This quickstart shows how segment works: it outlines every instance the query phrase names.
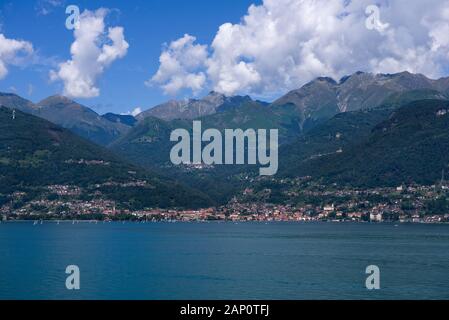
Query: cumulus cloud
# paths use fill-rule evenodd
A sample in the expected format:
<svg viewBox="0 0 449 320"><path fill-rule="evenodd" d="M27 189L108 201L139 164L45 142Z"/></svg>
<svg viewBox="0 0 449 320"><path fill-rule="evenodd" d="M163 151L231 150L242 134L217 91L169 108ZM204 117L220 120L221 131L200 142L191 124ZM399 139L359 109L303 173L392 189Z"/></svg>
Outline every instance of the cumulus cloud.
<svg viewBox="0 0 449 320"><path fill-rule="evenodd" d="M195 44L196 38L187 34L181 38L172 42L165 47L160 57L160 66L158 71L151 79L146 82L147 87L158 83L163 89L165 93L171 95L175 94L180 90L184 88L190 89L195 93L201 92L206 82L206 76L204 72L196 70L204 69L208 55L207 46L203 45Z"/></svg>
<svg viewBox="0 0 449 320"><path fill-rule="evenodd" d="M75 41L71 44L71 59L63 63L60 63L57 71L53 70L49 73L52 81L61 80L64 84L64 94L70 97L77 98L87 98L99 96L100 91L96 84L97 79L105 70L109 66L116 60L124 57L127 53L129 46L124 37L124 29L121 27L109 27L106 31L105 18L108 12L106 9L99 9L93 12L86 9L80 16L80 27L74 30Z"/></svg>
<svg viewBox="0 0 449 320"><path fill-rule="evenodd" d="M192 89L192 79L201 78L196 90L207 86L225 94L246 93L270 96L296 88L319 76L330 76L338 79L359 70L380 73L392 73L402 71L421 73L434 78L447 75L449 58L449 1L433 0L424 1L412 0L378 1L380 23L388 27L376 30L367 28L367 7L373 4L372 0L351 1L347 0L264 0L262 5L252 5L239 24L228 23L221 25L211 45L193 44L195 37L186 36L172 43L188 42L187 50L194 48L202 54L180 57L182 51L170 47L162 52L160 69L153 79L160 83L165 92L175 93L184 88Z"/></svg>
<svg viewBox="0 0 449 320"><path fill-rule="evenodd" d="M33 47L31 43L26 41L6 38L3 34L0 33L0 79L5 78L8 73L8 65L21 65L25 62L27 57L31 57L33 53Z"/></svg>

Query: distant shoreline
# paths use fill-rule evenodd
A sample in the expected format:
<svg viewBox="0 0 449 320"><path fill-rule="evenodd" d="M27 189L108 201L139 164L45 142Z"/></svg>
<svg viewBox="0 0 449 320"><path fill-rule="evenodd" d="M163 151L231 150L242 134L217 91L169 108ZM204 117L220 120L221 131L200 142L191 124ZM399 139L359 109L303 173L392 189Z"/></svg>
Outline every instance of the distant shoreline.
<svg viewBox="0 0 449 320"><path fill-rule="evenodd" d="M171 220L173 221L165 220L156 221L134 220L75 220L68 219L52 220L43 220L39 219L33 220L22 219L20 220L14 220L0 221L0 224L23 223L29 223L42 222L42 224L56 224L60 223L69 224L107 224L105 223L124 224L126 223L131 224L160 223L169 224L173 223L190 224L206 223L225 224L302 224L350 224L391 225L395 226L404 225L449 225L449 222L392 222L388 221L384 222L354 221L317 221L319 220L311 221L242 221L220 220L203 220L193 221ZM35 225L41 224L39 223Z"/></svg>

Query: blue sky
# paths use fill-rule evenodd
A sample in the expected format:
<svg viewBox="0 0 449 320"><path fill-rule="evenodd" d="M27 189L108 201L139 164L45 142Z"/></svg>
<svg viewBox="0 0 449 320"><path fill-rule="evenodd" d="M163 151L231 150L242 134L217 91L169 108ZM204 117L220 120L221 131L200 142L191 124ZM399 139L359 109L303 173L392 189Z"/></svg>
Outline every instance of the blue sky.
<svg viewBox="0 0 449 320"><path fill-rule="evenodd" d="M101 92L100 97L76 100L91 107L98 112L126 112L138 106L148 108L169 99L157 86L148 87L143 84L157 71L162 44L181 38L185 33L194 34L199 41L208 43L212 41L219 26L226 22L238 23L240 19L246 12L251 3L258 3L253 0L223 0L219 1L201 0L190 1L180 0L141 0L121 1L117 0L101 1L66 1L54 6L45 1L36 0L6 1L0 0L0 13L1 31L7 38L22 39L31 42L41 61L36 64L23 66L9 66L9 75L0 81L0 91L5 92L16 91L17 94L36 102L50 95L63 92L62 82L50 83L48 74L53 64L70 59L70 46L74 39L73 33L65 28L65 9L68 4L78 5L81 11L85 9L93 10L103 7L113 9L106 20L112 25L119 25L123 27L126 40L130 45L127 55L122 59L117 60L97 79Z"/></svg>
<svg viewBox="0 0 449 320"><path fill-rule="evenodd" d="M127 0L77 0L73 2L66 0L0 0L0 91L14 92L35 102L50 95L63 93L101 113L111 112L125 113L139 107L144 110L170 99L202 96L213 90L229 95L249 94L255 98L270 101L320 76L329 76L337 80L358 71L377 73L393 73L405 71L420 73L434 79L449 75L449 2L438 0L333 0ZM82 13L80 29L75 32L65 29L66 16L65 10L67 5L77 5ZM107 12L98 8L109 8Z"/></svg>

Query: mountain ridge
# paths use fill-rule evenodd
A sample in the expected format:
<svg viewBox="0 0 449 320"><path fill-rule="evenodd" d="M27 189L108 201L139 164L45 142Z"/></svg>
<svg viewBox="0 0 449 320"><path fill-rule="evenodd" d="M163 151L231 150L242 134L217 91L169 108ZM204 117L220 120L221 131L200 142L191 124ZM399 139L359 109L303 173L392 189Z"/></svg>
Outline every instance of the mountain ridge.
<svg viewBox="0 0 449 320"><path fill-rule="evenodd" d="M112 120L98 114L93 110L70 99L64 96L58 95L54 95L46 98L36 103L34 103L15 94L7 93L0 93L0 104L11 109L16 109L39 117L70 130L75 133L100 145L107 146L119 136L125 133L131 126L125 123Z"/></svg>
<svg viewBox="0 0 449 320"><path fill-rule="evenodd" d="M202 117L225 111L230 108L234 108L246 103L254 101L248 96L235 96L229 97L217 92L212 91L207 95L200 99L171 100L167 102L160 104L141 113L137 117L138 120L142 120L149 116L155 117L164 120L168 121L180 119L183 120L191 120Z"/></svg>
<svg viewBox="0 0 449 320"><path fill-rule="evenodd" d="M304 114L304 122L308 119L327 119L340 112L355 111L362 109L381 107L386 99L395 94L403 93L408 91L425 89L437 91L446 96L449 94L449 78L441 78L437 80L430 79L421 74L413 74L409 72L404 72L393 74L376 74L360 72L341 78L338 82L332 78L324 77L317 78L298 89L292 90L272 103L275 106L280 106L288 104L292 104L296 106L299 112Z"/></svg>
<svg viewBox="0 0 449 320"><path fill-rule="evenodd" d="M80 195L89 198L94 198L100 195L105 199L116 201L128 208L139 209L146 207L194 207L211 203L207 196L184 186L173 180L129 163L116 154L105 148L97 145L63 128L44 119L17 110L14 114L8 108L0 107L0 195L9 197L18 192L25 192L30 201L45 194L50 186L57 185L77 186L86 192Z"/></svg>
<svg viewBox="0 0 449 320"><path fill-rule="evenodd" d="M403 184L422 184L429 185L434 183L441 178L441 171L448 168L449 162L449 100L421 100L412 102L392 111L391 115L376 125L360 139L351 145L344 146L340 153L333 152L314 159L310 159L306 162L299 162L294 154L290 154L290 159L282 170L284 176L311 176L318 180L323 180L328 183L348 184L357 187L375 187L382 186L393 187Z"/></svg>

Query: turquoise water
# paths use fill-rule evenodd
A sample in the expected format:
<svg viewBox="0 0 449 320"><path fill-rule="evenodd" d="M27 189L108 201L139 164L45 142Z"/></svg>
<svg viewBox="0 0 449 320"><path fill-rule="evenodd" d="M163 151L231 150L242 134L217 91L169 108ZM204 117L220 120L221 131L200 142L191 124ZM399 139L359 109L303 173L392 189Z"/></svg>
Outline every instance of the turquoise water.
<svg viewBox="0 0 449 320"><path fill-rule="evenodd" d="M32 222L0 223L0 299L385 299L449 299L449 225L385 224L317 223L239 223L118 223L80 224L47 222L34 226ZM369 292L365 287L365 268L369 265L378 265L381 271L381 290ZM81 291L68 291L65 286L65 268L69 265L78 265L81 272Z"/></svg>

